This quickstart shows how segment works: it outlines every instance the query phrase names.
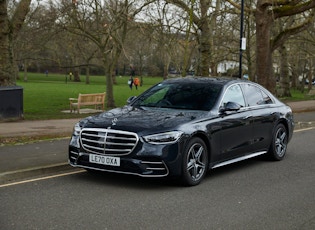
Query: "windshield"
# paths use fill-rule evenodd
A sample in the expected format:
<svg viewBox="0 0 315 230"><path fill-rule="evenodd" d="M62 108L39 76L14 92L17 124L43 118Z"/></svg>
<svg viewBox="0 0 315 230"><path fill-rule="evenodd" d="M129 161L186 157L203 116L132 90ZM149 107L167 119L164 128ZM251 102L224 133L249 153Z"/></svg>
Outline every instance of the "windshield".
<svg viewBox="0 0 315 230"><path fill-rule="evenodd" d="M217 99L221 86L214 84L210 84L202 82L197 83L185 82L175 82L171 83L167 82L165 83L161 83L153 87L144 93L139 97L135 100L132 106L152 107L165 108L181 109L190 110L203 110L207 111L211 109Z"/></svg>

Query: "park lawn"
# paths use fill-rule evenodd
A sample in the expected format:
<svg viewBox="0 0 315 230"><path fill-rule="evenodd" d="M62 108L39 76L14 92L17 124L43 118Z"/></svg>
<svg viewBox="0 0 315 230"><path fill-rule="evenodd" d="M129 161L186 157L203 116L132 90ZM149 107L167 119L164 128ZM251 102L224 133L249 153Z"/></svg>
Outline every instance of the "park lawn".
<svg viewBox="0 0 315 230"><path fill-rule="evenodd" d="M90 76L90 84L85 84L85 76L81 76L81 82L74 82L67 79L65 75L51 74L46 75L44 74L28 73L27 82L22 75L17 82L18 85L23 87L24 109L24 119L29 120L59 119L83 117L87 116L87 114L63 113L64 110L69 110L69 98L77 98L79 93L97 93L106 92L105 76ZM131 96L137 96L158 82L162 81L162 77L143 77L143 85L136 90L133 86L133 90L130 89L127 83L129 77L125 76L116 78L117 83L114 87L114 96L116 107L126 105L126 100Z"/></svg>
<svg viewBox="0 0 315 230"><path fill-rule="evenodd" d="M47 77L44 73L28 73L27 81L24 81L23 73L21 73L20 78L17 82L18 85L23 87L24 105L24 119L29 120L60 119L86 117L88 114L63 113L64 110L69 110L69 98L77 98L79 93L97 93L106 92L105 76L90 76L90 84L85 84L85 76L81 76L81 82L74 82L69 80L69 76L58 74L53 74L49 73ZM143 77L143 86L139 87L137 91L133 86L133 90L130 90L127 83L129 76L118 76L116 79L117 83L114 87L114 95L115 103L117 107L125 105L127 99L131 96L137 96L155 84L163 80L162 77ZM297 90L291 89L292 98L280 98L283 102L315 99L314 95L310 96L307 92L303 93Z"/></svg>

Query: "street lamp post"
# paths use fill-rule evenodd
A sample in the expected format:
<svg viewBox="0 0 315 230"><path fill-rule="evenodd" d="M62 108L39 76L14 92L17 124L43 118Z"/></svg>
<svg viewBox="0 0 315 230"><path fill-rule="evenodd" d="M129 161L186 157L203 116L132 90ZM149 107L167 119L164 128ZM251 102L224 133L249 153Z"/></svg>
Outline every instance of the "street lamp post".
<svg viewBox="0 0 315 230"><path fill-rule="evenodd" d="M244 36L243 37L244 33L243 29L244 27L244 0L242 0L241 3L241 10L240 27L240 45L239 62L239 77L242 78L242 53L246 48L246 40Z"/></svg>

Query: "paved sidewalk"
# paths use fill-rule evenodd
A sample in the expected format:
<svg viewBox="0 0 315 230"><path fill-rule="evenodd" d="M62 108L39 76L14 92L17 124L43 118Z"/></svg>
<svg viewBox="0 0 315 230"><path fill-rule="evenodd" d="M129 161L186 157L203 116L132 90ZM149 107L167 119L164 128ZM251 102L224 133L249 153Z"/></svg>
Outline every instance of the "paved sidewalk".
<svg viewBox="0 0 315 230"><path fill-rule="evenodd" d="M287 103L292 109L294 113L298 113L305 112L315 111L315 100L308 100L310 101L305 101L289 102Z"/></svg>
<svg viewBox="0 0 315 230"><path fill-rule="evenodd" d="M26 136L24 137L33 136L43 136L47 135L70 136L72 132L74 126L81 118L77 118L75 119L71 119L49 120L38 120L30 121L24 120L20 121L8 122L0 123L0 141L2 137L21 137Z"/></svg>
<svg viewBox="0 0 315 230"><path fill-rule="evenodd" d="M11 122L0 123L0 185L9 182L7 181L22 179L28 177L39 176L47 173L74 169L68 165L67 156L68 145L74 124L81 119L77 118L75 119L53 120L25 121L27 120ZM315 113L306 113L315 111L315 100L310 101L294 102L287 103L289 104L295 113L296 123L300 123L315 124ZM43 136L43 135L52 137L56 136L64 138L36 142L11 146L1 146L1 139L5 138Z"/></svg>

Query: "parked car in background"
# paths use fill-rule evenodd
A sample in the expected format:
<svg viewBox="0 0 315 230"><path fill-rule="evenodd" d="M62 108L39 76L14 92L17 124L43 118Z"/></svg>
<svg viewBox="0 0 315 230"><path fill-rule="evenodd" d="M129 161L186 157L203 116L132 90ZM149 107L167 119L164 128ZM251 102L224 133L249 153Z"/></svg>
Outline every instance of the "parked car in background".
<svg viewBox="0 0 315 230"><path fill-rule="evenodd" d="M315 78L313 78L311 84L314 85L315 85ZM309 80L307 78L306 80L306 84L308 85L309 84Z"/></svg>
<svg viewBox="0 0 315 230"><path fill-rule="evenodd" d="M277 161L282 160L285 156L288 144L293 134L294 124L292 110L286 105L281 102L263 87L250 81L221 78L187 78L182 78L166 80L154 86L139 96L130 98L127 105L121 108L116 108L97 115L85 118L75 125L69 148L69 161L72 166L84 168L88 170L96 170L137 175L144 177L177 177L186 185L191 186L199 184L205 176L208 170L264 154L270 158Z"/></svg>
<svg viewBox="0 0 315 230"><path fill-rule="evenodd" d="M298 79L301 84L303 84L303 80L305 84L305 85L309 85L309 81L310 82L308 78L303 78L303 76L299 76L299 78ZM313 85L315 85L315 78L312 78L311 83Z"/></svg>

